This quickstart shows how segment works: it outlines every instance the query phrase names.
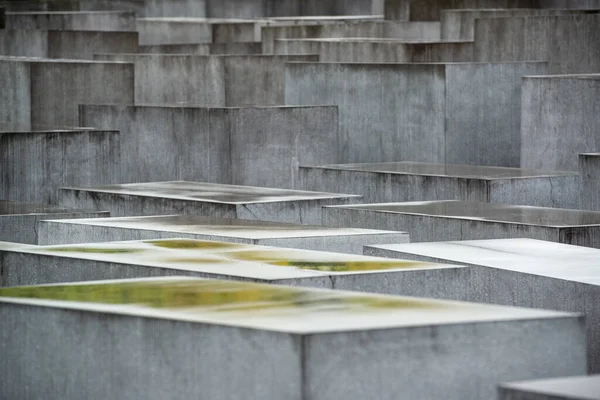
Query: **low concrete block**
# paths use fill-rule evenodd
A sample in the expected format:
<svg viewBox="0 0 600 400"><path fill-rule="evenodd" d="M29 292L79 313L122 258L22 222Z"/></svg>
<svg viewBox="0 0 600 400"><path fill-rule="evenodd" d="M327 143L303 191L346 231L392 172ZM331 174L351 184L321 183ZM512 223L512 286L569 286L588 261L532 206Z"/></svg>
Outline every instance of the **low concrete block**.
<svg viewBox="0 0 600 400"><path fill-rule="evenodd" d="M154 182L82 188L62 188L61 193L61 205L68 206L78 204L87 206L83 209L110 211L112 216L127 216L181 214L306 224L319 224L321 217L321 207L325 205L350 204L357 202L361 196L317 192L299 191L261 187L243 186L194 182L175 181L173 182Z"/></svg>
<svg viewBox="0 0 600 400"><path fill-rule="evenodd" d="M6 29L49 30L95 31L136 31L136 17L134 12L130 11L95 11L91 12L9 12L6 16Z"/></svg>
<svg viewBox="0 0 600 400"><path fill-rule="evenodd" d="M600 212L595 212L552 208L457 201L431 201L423 202L388 203L327 207L323 209L323 226L348 227L405 231L409 233L412 241L421 242L479 239L495 239L521 237L545 240L561 243L600 248Z"/></svg>
<svg viewBox="0 0 600 400"><path fill-rule="evenodd" d="M453 0L385 0L384 7L385 12L384 16L386 20L417 21L439 21L443 10L450 9L493 9L516 8L539 8L542 1L536 0Z"/></svg>
<svg viewBox="0 0 600 400"><path fill-rule="evenodd" d="M366 255L421 261L433 263L452 263L470 267L472 275L470 293L464 300L479 302L554 310L586 313L588 353L588 368L590 372L600 372L600 312L597 306L597 300L600 293L599 275L600 259L600 250L529 239L505 239L501 240L483 240L365 246Z"/></svg>
<svg viewBox="0 0 600 400"><path fill-rule="evenodd" d="M502 384L499 388L499 400L600 400L600 375L594 375L592 376L577 376L529 381L515 382Z"/></svg>
<svg viewBox="0 0 600 400"><path fill-rule="evenodd" d="M74 130L55 131L23 132L0 132L0 156L4 164L0 172L0 199L48 204L56 204L58 200L58 191L61 186L76 185L89 185L114 183L118 178L118 167L120 158L119 139L119 131Z"/></svg>
<svg viewBox="0 0 600 400"><path fill-rule="evenodd" d="M232 399L243 397L262 398L300 398L304 395L316 400L327 399L332 392L351 400L369 397L406 399L429 398L465 399L481 395L492 398L498 381L584 373L584 339L581 318L575 314L400 297L174 277L157 279L100 282L4 289L0 290L0 317L12 327L28 326L32 329L3 329L0 333L5 355L0 362L1 373L7 378L0 391L3 397L15 398L52 395L67 399L139 396L150 399L187 396ZM443 370L449 378L433 386L423 370ZM106 385L106 379L97 379L108 372L117 376L128 376L118 385ZM32 342L40 344L35 362L23 357ZM48 373L34 380L28 377L57 368L66 373L53 377ZM69 378L74 375L83 377L72 383ZM64 351L68 347L83 351ZM374 375L384 378L376 383ZM406 369L407 361L415 368ZM138 368L153 364L155 368Z"/></svg>
<svg viewBox="0 0 600 400"><path fill-rule="evenodd" d="M184 44L162 45L146 45L138 47L138 53L143 54L177 54L200 55L211 55L211 44L207 43L200 43L198 44Z"/></svg>
<svg viewBox="0 0 600 400"><path fill-rule="evenodd" d="M124 156L121 165L120 182L142 182L156 180L195 180L233 184L291 188L299 187L298 168L299 163L311 163L336 160L338 113L335 106L303 107L204 108L198 107L85 105L80 107L80 125L117 129L121 131L121 148Z"/></svg>
<svg viewBox="0 0 600 400"><path fill-rule="evenodd" d="M581 209L600 211L600 153L579 154L579 171L581 179L581 188L580 192L581 200Z"/></svg>
<svg viewBox="0 0 600 400"><path fill-rule="evenodd" d="M521 165L525 168L570 170L574 171L578 170L578 153L600 150L600 137L597 133L597 127L600 121L600 74L586 75L530 76L523 79L522 91L521 138Z"/></svg>
<svg viewBox="0 0 600 400"><path fill-rule="evenodd" d="M33 244L38 244L38 230L37 223L45 219L86 218L109 217L111 213L105 212L89 212L64 208L54 207L40 204L30 203L15 202L0 200L0 241L20 243Z"/></svg>
<svg viewBox="0 0 600 400"><path fill-rule="evenodd" d="M511 168L406 162L359 164L343 164L312 167L300 167L300 187L307 190L330 190L342 193L353 193L362 195L364 202L374 203L400 201L439 200L456 200L566 208L579 208L579 178L576 172L549 172Z"/></svg>
<svg viewBox="0 0 600 400"><path fill-rule="evenodd" d="M263 221L241 220L211 217L172 215L167 216L133 217L90 219L48 220L37 222L37 241L28 243L43 245L103 242L148 239L173 238L177 237L204 240L211 240L269 246L358 254L362 254L364 245L369 244L400 243L409 243L408 233L376 230L334 228L306 225L278 223ZM0 237L3 241L15 241L5 238Z"/></svg>
<svg viewBox="0 0 600 400"><path fill-rule="evenodd" d="M114 10L123 10L134 11L139 18L156 17L178 17L184 15L189 17L206 18L206 0L70 0L75 3L76 9L83 11ZM65 0L52 0L63 4Z"/></svg>

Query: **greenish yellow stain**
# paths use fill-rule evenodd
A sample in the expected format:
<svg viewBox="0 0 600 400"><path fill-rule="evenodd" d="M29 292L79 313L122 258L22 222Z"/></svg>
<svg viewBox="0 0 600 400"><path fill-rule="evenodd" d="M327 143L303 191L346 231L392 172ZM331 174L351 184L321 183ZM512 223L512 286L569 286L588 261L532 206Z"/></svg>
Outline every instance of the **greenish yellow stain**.
<svg viewBox="0 0 600 400"><path fill-rule="evenodd" d="M386 270L408 268L422 267L424 264L409 261L403 262L405 261L362 261L346 262L324 261L326 262L308 261L287 260L283 261L277 261L269 262L270 265L281 266L287 266L310 270L333 272L346 272L363 271Z"/></svg>
<svg viewBox="0 0 600 400"><path fill-rule="evenodd" d="M221 253L219 254L228 258L237 260L250 261L275 261L285 258L279 255L274 251L249 250L247 251L237 251L233 252Z"/></svg>
<svg viewBox="0 0 600 400"><path fill-rule="evenodd" d="M103 248L81 247L58 247L56 248L44 248L48 251L63 252L87 253L106 254L132 253L135 253L144 251L143 249L129 248Z"/></svg>
<svg viewBox="0 0 600 400"><path fill-rule="evenodd" d="M204 250L237 247L241 245L230 243L221 242L213 241L206 241L190 239L179 239L177 240L151 240L144 242L158 247L173 249L185 249L189 250L196 249L206 249Z"/></svg>
<svg viewBox="0 0 600 400"><path fill-rule="evenodd" d="M229 261L224 259L209 258L187 257L179 257L177 258L169 258L161 259L161 261L176 263L184 263L205 264L218 264L229 263Z"/></svg>
<svg viewBox="0 0 600 400"><path fill-rule="evenodd" d="M335 292L312 291L300 288L289 288L243 282L210 280L191 280L173 281L168 281L107 283L103 284L16 287L0 289L0 297L37 299L106 304L136 304L158 309L203 308L207 311L224 312L256 312L272 310L290 311L294 309L309 311L313 309L333 308L337 311L364 311L382 309L409 309L438 308L443 306L439 303L408 298L390 298L364 295L356 296L339 294Z"/></svg>

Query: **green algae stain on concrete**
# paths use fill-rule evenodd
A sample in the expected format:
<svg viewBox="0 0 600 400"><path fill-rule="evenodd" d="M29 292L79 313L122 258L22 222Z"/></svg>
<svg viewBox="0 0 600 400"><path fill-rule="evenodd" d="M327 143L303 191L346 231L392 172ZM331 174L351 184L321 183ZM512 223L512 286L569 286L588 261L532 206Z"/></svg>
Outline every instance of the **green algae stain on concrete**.
<svg viewBox="0 0 600 400"><path fill-rule="evenodd" d="M300 288L291 288L243 282L211 280L171 280L167 281L99 283L82 285L59 285L0 288L0 297L20 298L118 305L136 305L160 309L192 309L194 313L198 311L211 312L231 312L258 313L270 311L280 311L288 313L296 311L307 312L328 310L345 312L405 309L427 309L445 307L440 302L408 298L400 298L364 295L351 295L329 291L318 291Z"/></svg>
<svg viewBox="0 0 600 400"><path fill-rule="evenodd" d="M315 261L286 260L280 261L269 262L270 265L295 267L303 269L330 272L354 272L367 271L390 270L399 269L422 268L428 264L411 261L351 261L347 262L343 261L325 261L323 262Z"/></svg>
<svg viewBox="0 0 600 400"><path fill-rule="evenodd" d="M145 241L143 242L155 246L169 249L192 250L205 250L240 247L244 245L214 241L208 241L189 239L177 239L173 240L167 239L162 240L153 240Z"/></svg>
<svg viewBox="0 0 600 400"><path fill-rule="evenodd" d="M52 248L45 248L46 251L55 252L63 252L82 253L105 254L121 254L138 253L144 251L144 249L128 248L120 248L82 247L56 247Z"/></svg>

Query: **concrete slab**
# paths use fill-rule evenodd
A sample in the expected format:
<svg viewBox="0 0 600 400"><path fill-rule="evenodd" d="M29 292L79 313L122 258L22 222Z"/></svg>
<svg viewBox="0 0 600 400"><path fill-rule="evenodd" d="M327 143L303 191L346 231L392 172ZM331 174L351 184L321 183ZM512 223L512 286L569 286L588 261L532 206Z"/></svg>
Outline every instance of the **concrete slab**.
<svg viewBox="0 0 600 400"><path fill-rule="evenodd" d="M586 313L588 345L588 366L590 372L600 372L600 313L597 306L597 300L600 293L600 250L530 239L505 239L501 240L481 240L365 246L365 255L414 260L433 263L452 263L471 267L471 288L468 297L460 300L556 310L581 312Z"/></svg>
<svg viewBox="0 0 600 400"><path fill-rule="evenodd" d="M101 11L79 12L37 12L8 12L6 15L6 29L36 29L45 30L106 31L136 31L136 17L134 12L130 11Z"/></svg>
<svg viewBox="0 0 600 400"><path fill-rule="evenodd" d="M61 188L61 205L81 208L85 203L87 209L110 211L112 216L165 215L172 214L180 214L269 221L306 224L319 224L321 217L321 207L325 205L344 204L351 204L359 201L360 197L356 195L303 191L270 188L180 181L154 182L106 186Z"/></svg>
<svg viewBox="0 0 600 400"><path fill-rule="evenodd" d="M45 219L86 218L109 217L111 213L105 212L90 212L79 210L49 206L41 204L16 202L0 200L0 241L33 244L38 244L38 230L37 226L38 222Z"/></svg>
<svg viewBox="0 0 600 400"><path fill-rule="evenodd" d="M133 217L90 219L74 216L79 219L40 221L37 225L37 241L31 244L44 245L117 241L182 237L203 240L211 240L269 246L358 254L362 254L364 245L369 244L398 243L409 243L408 233L376 230L335 228L317 226L222 218L195 216L170 215L166 216ZM4 241L14 241L5 238Z"/></svg>
<svg viewBox="0 0 600 400"><path fill-rule="evenodd" d="M122 159L119 182L139 182L176 179L286 188L298 188L298 164L303 163L335 162L337 158L336 149L338 145L338 112L335 106L295 107L208 108L188 106L147 106L83 105L80 109L80 125L85 126L108 127L121 130L121 147L123 154L129 155Z"/></svg>
<svg viewBox="0 0 600 400"><path fill-rule="evenodd" d="M521 96L520 90L522 78L529 71L547 71L546 63L518 63L383 64L287 63L285 75L285 104L337 104L339 108L340 128L338 160L342 163L409 161L519 167L521 156L520 132Z"/></svg>
<svg viewBox="0 0 600 400"><path fill-rule="evenodd" d="M578 153L600 151L600 138L597 133L600 111L600 103L597 98L600 94L600 73L590 75L565 75L531 76L524 78L522 87L521 142L521 165L526 168L578 170ZM568 138L564 132L569 132Z"/></svg>
<svg viewBox="0 0 600 400"><path fill-rule="evenodd" d="M315 61L319 59L315 55L292 56L264 55L201 56L197 55L186 55L96 54L95 60L134 62L135 68L135 104L188 103L207 106L223 107L228 106L284 105L284 68L287 61ZM252 86L247 84L253 82Z"/></svg>
<svg viewBox="0 0 600 400"><path fill-rule="evenodd" d="M417 242L480 239L497 239L519 237L546 240L561 243L600 248L600 213L596 212L553 208L457 201L428 201L422 202L387 203L323 207L323 225L405 231L411 235L411 240Z"/></svg>
<svg viewBox="0 0 600 400"><path fill-rule="evenodd" d="M600 211L600 153L586 153L579 155L579 171L581 179L581 189L580 193L581 199L581 209Z"/></svg>
<svg viewBox="0 0 600 400"><path fill-rule="evenodd" d="M0 336L6 355L0 365L7 382L0 390L3 396L13 398L53 394L66 399L77 398L81 395L91 399L141 395L149 399L188 396L234 399L246 396L257 398L299 398L304 395L316 400L329 398L332 392L349 399L380 398L437 398L458 399L493 396L498 381L584 373L584 353L582 320L573 314L401 297L173 277L141 280L90 282L78 284L0 289L0 317L14 326L29 326L33 329L2 329ZM422 370L444 371L448 378L433 386ZM40 344L35 363L26 358L31 341ZM105 373L129 377L116 385L106 385ZM59 367L65 374L43 374L35 380L28 377ZM82 351L64 351L65 347L86 349ZM73 383L68 382L74 374L82 378ZM54 329L55 325L77 329ZM406 361L415 367L407 370ZM138 368L153 364L155 368ZM67 385L70 392L60 390Z"/></svg>
<svg viewBox="0 0 600 400"><path fill-rule="evenodd" d="M0 199L27 202L34 202L46 204L57 204L59 187L63 186L76 185L89 185L115 183L118 179L118 169L120 160L119 131L80 130L64 130L25 132L0 132L0 157L4 166L0 169Z"/></svg>
<svg viewBox="0 0 600 400"><path fill-rule="evenodd" d="M410 162L391 162L387 163L342 164L311 167L300 167L301 187L308 190L330 190L343 193L352 192L363 196L363 201L375 203L381 202L455 199L458 200L568 208L579 208L579 176L574 172L549 172L512 168L447 164L434 164Z"/></svg>
<svg viewBox="0 0 600 400"><path fill-rule="evenodd" d="M0 109L0 120L12 126L14 130L29 131L34 126L78 126L78 104L87 102L101 103L134 104L134 65L125 63L85 61L81 60L54 60L34 58L8 57L0 57L0 81L10 83L6 85L0 85L0 97L3 105Z"/></svg>
<svg viewBox="0 0 600 400"><path fill-rule="evenodd" d="M142 18L147 17L169 17L185 15L191 17L206 17L206 0L70 0L74 3L74 8L83 11L114 10L123 10L134 11L138 17ZM63 4L65 0L54 0Z"/></svg>
<svg viewBox="0 0 600 400"><path fill-rule="evenodd" d="M600 400L600 375L594 375L592 376L577 376L529 381L516 382L503 384L499 388L499 400Z"/></svg>

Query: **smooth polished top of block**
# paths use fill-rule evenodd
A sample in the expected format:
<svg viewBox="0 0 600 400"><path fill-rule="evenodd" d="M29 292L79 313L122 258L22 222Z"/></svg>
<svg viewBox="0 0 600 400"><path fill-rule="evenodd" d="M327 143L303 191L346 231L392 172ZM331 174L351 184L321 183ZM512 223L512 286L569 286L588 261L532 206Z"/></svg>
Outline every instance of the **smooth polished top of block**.
<svg viewBox="0 0 600 400"><path fill-rule="evenodd" d="M576 176L577 172L555 171L543 171L528 169L500 167L467 165L426 163L416 162L385 162L379 163L341 164L320 166L311 168L358 171L392 174L434 176L488 180L502 179L529 178L560 176Z"/></svg>
<svg viewBox="0 0 600 400"><path fill-rule="evenodd" d="M600 400L600 375L565 377L558 378L517 382L502 384L501 387L520 391L527 393L534 393L555 398L560 398L578 400Z"/></svg>
<svg viewBox="0 0 600 400"><path fill-rule="evenodd" d="M26 215L49 214L70 213L85 212L80 210L65 208L53 206L34 203L20 202L8 201L0 200L0 216L15 215ZM95 213L108 215L108 212L95 212Z"/></svg>
<svg viewBox="0 0 600 400"><path fill-rule="evenodd" d="M320 237L383 234L398 234L402 232L352 228L339 228L264 221L234 219L188 215L167 215L165 216L155 216L71 219L65 220L53 220L52 222L59 223L105 227L186 233L252 239Z"/></svg>
<svg viewBox="0 0 600 400"><path fill-rule="evenodd" d="M487 221L559 228L569 227L595 226L600 225L600 212L541 207L514 205L505 205L489 203L470 202L450 200L438 201L366 204L335 206L325 206L329 208L341 208L386 213L419 215L458 219Z"/></svg>
<svg viewBox="0 0 600 400"><path fill-rule="evenodd" d="M238 205L242 204L296 201L351 198L361 198L357 195L329 193L247 186L183 181L170 181L166 182L155 182L124 184L90 187L70 187L66 189L92 192L111 193L117 195L124 195L185 200Z"/></svg>
<svg viewBox="0 0 600 400"><path fill-rule="evenodd" d="M100 281L80 283L8 288L0 289L0 303L11 303L103 313L214 324L299 334L306 334L460 324L573 317L578 314L408 297L391 296L329 290L192 278L173 277L110 281Z"/></svg>
<svg viewBox="0 0 600 400"><path fill-rule="evenodd" d="M600 285L600 250L591 248L532 239L502 239L415 243L380 245L369 245L368 247L406 254L411 254L443 261L460 263L462 265L476 265L578 282L594 285Z"/></svg>
<svg viewBox="0 0 600 400"><path fill-rule="evenodd" d="M154 240L111 242L84 244L41 246L0 242L0 251L5 251L106 262L129 265L136 265L232 277L265 280L289 279L389 272L399 272L412 270L462 268L455 265L436 264L358 255L234 243L191 239L158 239Z"/></svg>

